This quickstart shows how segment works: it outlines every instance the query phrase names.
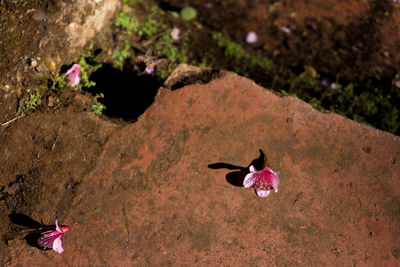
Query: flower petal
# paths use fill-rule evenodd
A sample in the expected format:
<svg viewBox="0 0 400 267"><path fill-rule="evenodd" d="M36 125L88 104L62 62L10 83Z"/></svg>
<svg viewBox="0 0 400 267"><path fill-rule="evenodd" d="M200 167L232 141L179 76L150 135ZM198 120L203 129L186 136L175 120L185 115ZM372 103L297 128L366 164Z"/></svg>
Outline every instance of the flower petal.
<svg viewBox="0 0 400 267"><path fill-rule="evenodd" d="M271 176L271 185L275 192L279 192L278 191L279 182L278 173L273 173Z"/></svg>
<svg viewBox="0 0 400 267"><path fill-rule="evenodd" d="M60 233L54 230L50 230L41 234L40 239L39 237L38 242L39 246L48 248L52 248L53 245L55 240L63 235L63 234Z"/></svg>
<svg viewBox="0 0 400 267"><path fill-rule="evenodd" d="M270 194L270 190L256 190L257 195L260 197L266 197Z"/></svg>
<svg viewBox="0 0 400 267"><path fill-rule="evenodd" d="M257 173L258 172L252 164L249 168L250 172L253 173Z"/></svg>
<svg viewBox="0 0 400 267"><path fill-rule="evenodd" d="M54 240L52 248L53 248L53 250L59 253L62 253L64 250L62 246L62 242L61 237L60 235L58 238Z"/></svg>
<svg viewBox="0 0 400 267"><path fill-rule="evenodd" d="M63 234L64 233L60 228L58 224L58 220L57 218L55 222L56 226L56 231Z"/></svg>
<svg viewBox="0 0 400 267"><path fill-rule="evenodd" d="M146 65L145 71L147 74L151 74L154 73L154 66L150 65L148 65L147 67Z"/></svg>
<svg viewBox="0 0 400 267"><path fill-rule="evenodd" d="M250 33L249 31L247 35L246 36L246 42L250 44L256 43L258 41L258 37L256 33L252 31Z"/></svg>
<svg viewBox="0 0 400 267"><path fill-rule="evenodd" d="M71 86L76 87L79 85L80 81L80 65L78 64L74 64L66 73L66 75L69 81Z"/></svg>
<svg viewBox="0 0 400 267"><path fill-rule="evenodd" d="M249 188L250 187L254 184L256 179L256 175L253 173L248 173L245 177L244 182L243 180L243 185L245 188Z"/></svg>

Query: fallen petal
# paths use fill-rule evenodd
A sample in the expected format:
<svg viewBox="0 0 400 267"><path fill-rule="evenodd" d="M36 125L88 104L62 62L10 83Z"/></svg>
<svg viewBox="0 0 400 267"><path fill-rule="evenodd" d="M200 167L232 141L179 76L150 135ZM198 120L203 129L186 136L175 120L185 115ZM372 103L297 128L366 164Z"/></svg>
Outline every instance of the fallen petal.
<svg viewBox="0 0 400 267"><path fill-rule="evenodd" d="M180 32L181 32L179 28L175 27L174 27L170 33L170 36L176 41L180 40Z"/></svg>
<svg viewBox="0 0 400 267"><path fill-rule="evenodd" d="M282 32L288 35L291 34L291 29L289 27L285 26L281 26L280 29Z"/></svg>
<svg viewBox="0 0 400 267"><path fill-rule="evenodd" d="M249 31L246 37L246 42L250 44L256 43L258 40L258 36L255 32L251 31L250 33Z"/></svg>

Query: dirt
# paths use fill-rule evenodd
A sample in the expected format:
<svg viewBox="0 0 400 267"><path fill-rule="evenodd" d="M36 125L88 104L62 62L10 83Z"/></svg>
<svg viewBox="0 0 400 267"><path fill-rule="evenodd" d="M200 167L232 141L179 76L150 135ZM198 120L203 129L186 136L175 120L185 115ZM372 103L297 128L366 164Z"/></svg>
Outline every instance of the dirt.
<svg viewBox="0 0 400 267"><path fill-rule="evenodd" d="M5 215L0 218L0 255L7 255L8 248L21 236L20 229L10 222L8 215L22 214L50 224L55 217L64 220L78 197L77 193L82 182L94 169L108 139L118 129L137 120L153 102L166 77L143 74L145 66L137 57L144 55L151 44L146 46L147 38L124 35L118 27L113 26L98 35L92 43L92 50L98 50L99 60L104 66L92 74L91 79L97 82L97 86L76 91L70 88L46 91L36 108L23 117L18 116L29 94L44 85L51 84L55 73L63 74L80 52L69 51L69 44L66 39L65 26L74 16L75 1L18 1L0 0L0 110L1 123L17 119L0 128L0 163L0 212ZM184 78L169 88L174 90L191 83L206 83L218 77L220 68L234 70L249 77L267 88L289 89L275 81L276 70L266 74L265 69L241 61L239 65L232 57L223 56L225 52L212 41L211 32L221 32L242 46L248 53L273 59L276 65L283 66L297 75L303 72L303 66L310 66L322 76L343 82L375 85L383 96L390 96L393 106L400 98L400 90L394 84L400 72L400 14L400 6L389 1L325 1L321 0L299 1L203 1L171 1L150 1L136 10L138 17L146 17L150 5L157 4L164 12L178 11L185 6L194 6L198 12L198 17L193 23L166 16L165 23L170 26L178 25L186 36L191 38L187 50L187 63L200 63L205 57L210 63L212 70ZM133 170L137 178L132 182L123 179L115 182L113 190L118 191L135 186L137 196L150 187L168 182L170 177L162 175L169 166L174 165L184 156L184 140L190 138L187 130L177 129L174 135L164 142L162 152L155 157L164 161L153 160L148 167L163 178L159 181L150 181L140 168ZM200 251L208 249L216 230L210 227L207 235L203 236L193 214L184 220L187 225L196 224L195 228L184 231L194 248ZM115 59L112 55L125 39L131 42L131 57L125 61L122 72L113 66ZM140 145L134 142L130 151L111 151L105 161L118 158L123 165L139 155L135 148ZM105 97L100 100L107 108L102 116L95 115L90 111L98 93L104 93ZM396 220L398 216L398 199L394 199L387 209L388 214ZM256 31L260 37L257 43L250 45L244 41L248 31ZM399 259L399 247L393 247L391 253ZM163 125L159 124L154 136L162 134ZM161 144L155 143L148 146L149 152ZM289 27L290 34L283 32L281 26ZM286 237L292 241L299 237L294 234ZM317 234L323 234L323 230L310 228ZM346 240L332 248L338 250L337 246L346 246ZM99 202L99 206L108 203L105 197ZM9 258L0 259L0 265L4 265ZM374 115L372 119L381 120L384 116ZM116 177L125 177L123 171L119 171ZM155 130L145 126L145 133ZM145 240L145 234L134 233ZM376 123L376 127L383 128L384 124ZM233 243L223 243L227 249ZM393 133L399 134L398 130L391 128ZM244 214L239 220L248 220ZM150 233L152 225L149 221L148 228ZM180 62L172 62L174 68ZM86 194L92 189L88 185ZM398 117L394 123L398 125Z"/></svg>
<svg viewBox="0 0 400 267"><path fill-rule="evenodd" d="M4 242L0 242L3 250L9 239L13 239L18 232L11 231L8 215L15 213L24 214L47 221L47 215L54 214L61 218L65 216L64 212L71 207L71 201L75 198L75 193L82 179L93 167L108 137L116 127L111 123L106 122L89 113L81 113L65 110L58 113L34 114L27 118L20 119L10 128L2 128L0 140L2 144L1 162L3 163L0 172L2 178L1 183L0 209L3 215L0 224L0 230Z"/></svg>

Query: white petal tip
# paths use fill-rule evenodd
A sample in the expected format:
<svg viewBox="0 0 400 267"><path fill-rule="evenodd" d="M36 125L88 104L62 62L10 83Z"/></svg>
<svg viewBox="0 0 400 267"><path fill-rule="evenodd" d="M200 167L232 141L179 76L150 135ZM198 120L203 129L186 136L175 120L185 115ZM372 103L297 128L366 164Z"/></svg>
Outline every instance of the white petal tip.
<svg viewBox="0 0 400 267"><path fill-rule="evenodd" d="M256 171L253 165L252 164L249 168L249 170L251 173L255 173Z"/></svg>
<svg viewBox="0 0 400 267"><path fill-rule="evenodd" d="M260 190L256 191L256 192L258 196L263 198L267 197L270 193L270 190Z"/></svg>

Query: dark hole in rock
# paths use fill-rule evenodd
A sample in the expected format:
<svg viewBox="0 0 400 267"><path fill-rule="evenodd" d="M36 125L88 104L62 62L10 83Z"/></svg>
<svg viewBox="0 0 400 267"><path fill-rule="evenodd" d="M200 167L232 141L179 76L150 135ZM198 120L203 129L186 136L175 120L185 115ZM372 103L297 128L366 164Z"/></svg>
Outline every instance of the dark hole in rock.
<svg viewBox="0 0 400 267"><path fill-rule="evenodd" d="M136 72L129 69L120 70L112 67L111 65L106 64L94 73L90 78L92 81L96 82L96 86L86 89L86 90L94 95L102 93L104 94L104 98L98 98L98 101L107 108L102 113L111 118L115 118L130 122L136 120L153 102L158 90L162 86L162 81L155 76Z"/></svg>
<svg viewBox="0 0 400 267"><path fill-rule="evenodd" d="M181 12L179 11L183 8L181 7L167 2L169 1L162 1L159 5L159 6L162 10L166 11Z"/></svg>

